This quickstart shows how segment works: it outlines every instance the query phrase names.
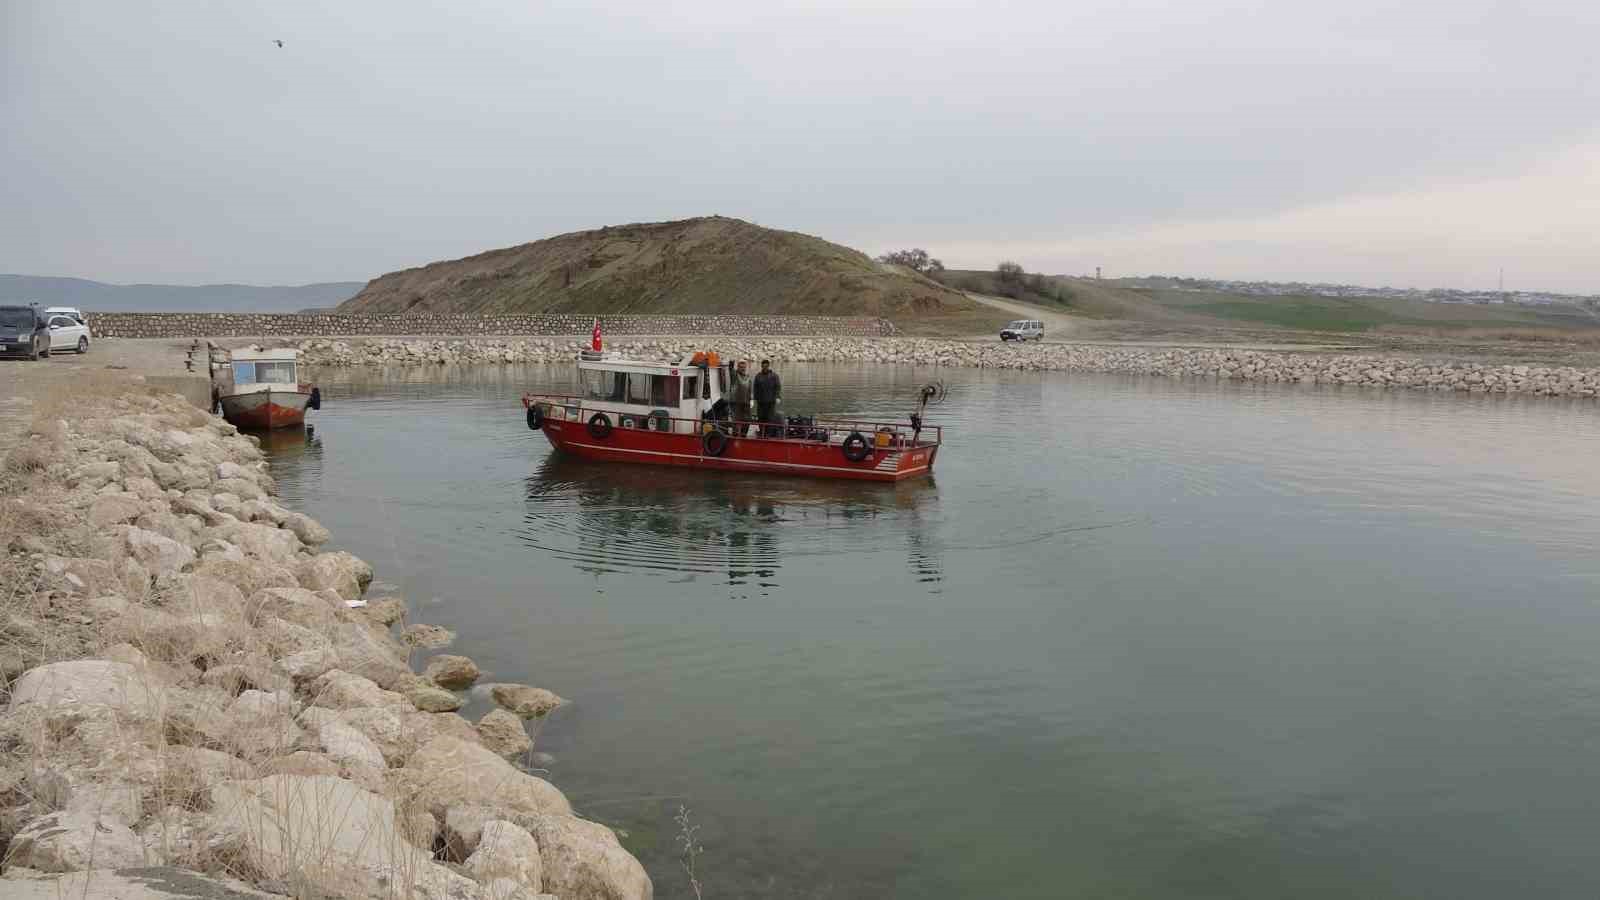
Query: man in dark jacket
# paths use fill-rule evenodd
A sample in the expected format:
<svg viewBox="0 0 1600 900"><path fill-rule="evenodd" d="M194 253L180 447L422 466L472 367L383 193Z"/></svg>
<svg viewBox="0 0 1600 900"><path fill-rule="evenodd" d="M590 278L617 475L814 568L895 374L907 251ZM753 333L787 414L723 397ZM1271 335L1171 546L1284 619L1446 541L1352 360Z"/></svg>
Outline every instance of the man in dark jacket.
<svg viewBox="0 0 1600 900"><path fill-rule="evenodd" d="M770 360L763 359L761 363L761 372L754 378L753 395L757 410L757 420L763 423L771 423L776 421L776 407L781 401L781 379L770 367Z"/></svg>

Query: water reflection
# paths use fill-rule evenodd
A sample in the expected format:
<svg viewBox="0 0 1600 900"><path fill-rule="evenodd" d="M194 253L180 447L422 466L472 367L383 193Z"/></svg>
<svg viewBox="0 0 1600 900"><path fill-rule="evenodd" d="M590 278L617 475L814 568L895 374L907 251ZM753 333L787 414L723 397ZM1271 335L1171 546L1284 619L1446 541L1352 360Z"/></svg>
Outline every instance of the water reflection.
<svg viewBox="0 0 1600 900"><path fill-rule="evenodd" d="M730 587L753 586L764 591L778 586L784 564L799 565L809 557L863 555L874 559L899 540L904 542L908 570L917 582L936 586L943 578L942 549L929 531L937 516L937 488L931 479L892 485L753 476L582 461L557 454L549 455L526 480L527 509L519 538L526 547L548 552L593 575L620 572L678 573L673 583L688 583L710 574Z"/></svg>
<svg viewBox="0 0 1600 900"><path fill-rule="evenodd" d="M274 466L286 466L292 461L301 458L320 459L322 452L322 442L316 431L316 425L307 425L256 432L251 432L259 441L262 450L270 454Z"/></svg>

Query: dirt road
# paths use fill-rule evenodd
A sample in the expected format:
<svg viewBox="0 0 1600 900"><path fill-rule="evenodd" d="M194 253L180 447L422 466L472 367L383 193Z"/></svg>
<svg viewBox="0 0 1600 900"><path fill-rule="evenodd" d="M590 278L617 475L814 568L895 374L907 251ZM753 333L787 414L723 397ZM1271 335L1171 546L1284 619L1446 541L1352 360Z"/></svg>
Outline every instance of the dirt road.
<svg viewBox="0 0 1600 900"><path fill-rule="evenodd" d="M1058 340L1066 337L1076 330L1076 324L1072 316L1046 311L1038 306L975 293L966 293L968 298L978 303L1007 312L1017 318L1037 320L1043 322L1046 340Z"/></svg>

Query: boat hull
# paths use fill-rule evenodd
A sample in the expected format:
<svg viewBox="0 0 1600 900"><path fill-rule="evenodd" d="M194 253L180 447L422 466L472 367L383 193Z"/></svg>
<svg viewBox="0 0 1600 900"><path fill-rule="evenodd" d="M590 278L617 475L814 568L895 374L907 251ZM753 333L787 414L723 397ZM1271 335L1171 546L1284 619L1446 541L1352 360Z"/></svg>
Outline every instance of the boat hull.
<svg viewBox="0 0 1600 900"><path fill-rule="evenodd" d="M305 412L310 399L310 392L272 390L221 396L220 401L223 416L226 421L240 429L263 431L304 425Z"/></svg>
<svg viewBox="0 0 1600 900"><path fill-rule="evenodd" d="M700 435L616 427L602 439L593 435L583 422L545 419L541 427L555 449L586 459L623 463L665 465L714 470L890 482L931 474L938 449L937 444L908 447L873 448L860 462L846 459L839 444L799 440L730 437L721 455L706 453Z"/></svg>

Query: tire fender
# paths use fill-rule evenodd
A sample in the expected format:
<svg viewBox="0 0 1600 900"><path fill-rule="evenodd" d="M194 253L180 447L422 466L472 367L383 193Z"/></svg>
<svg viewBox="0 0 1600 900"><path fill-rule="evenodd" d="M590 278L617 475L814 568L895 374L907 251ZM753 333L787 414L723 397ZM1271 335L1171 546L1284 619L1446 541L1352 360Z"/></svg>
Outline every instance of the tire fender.
<svg viewBox="0 0 1600 900"><path fill-rule="evenodd" d="M701 441L703 454L712 457L721 457L726 450L730 440L727 434L718 429L713 429L703 433Z"/></svg>
<svg viewBox="0 0 1600 900"><path fill-rule="evenodd" d="M858 431L852 431L844 440L841 446L841 450L846 459L853 462L859 462L867 458L871 452L871 447L867 438Z"/></svg>
<svg viewBox="0 0 1600 900"><path fill-rule="evenodd" d="M609 437L613 429L612 421L606 413L597 411L588 421L588 430L591 436L598 440L603 440Z"/></svg>

